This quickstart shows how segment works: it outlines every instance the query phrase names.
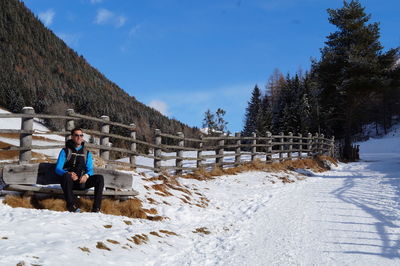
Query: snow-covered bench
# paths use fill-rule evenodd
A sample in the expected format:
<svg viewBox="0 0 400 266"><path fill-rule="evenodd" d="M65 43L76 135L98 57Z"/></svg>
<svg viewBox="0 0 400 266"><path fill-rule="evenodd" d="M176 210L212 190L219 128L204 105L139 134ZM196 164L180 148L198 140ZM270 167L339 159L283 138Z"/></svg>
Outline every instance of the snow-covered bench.
<svg viewBox="0 0 400 266"><path fill-rule="evenodd" d="M55 163L36 163L34 164L6 165L0 169L0 181L2 180L5 184L4 189L14 191L53 194L63 194L62 190L59 184L59 177L55 173ZM94 170L96 174L100 174L104 176L105 189L103 193L104 196L134 196L138 195L138 192L132 189L133 178L131 174L111 169L103 168L95 168ZM91 189L87 190L76 190L73 192L77 195L94 195L94 190Z"/></svg>

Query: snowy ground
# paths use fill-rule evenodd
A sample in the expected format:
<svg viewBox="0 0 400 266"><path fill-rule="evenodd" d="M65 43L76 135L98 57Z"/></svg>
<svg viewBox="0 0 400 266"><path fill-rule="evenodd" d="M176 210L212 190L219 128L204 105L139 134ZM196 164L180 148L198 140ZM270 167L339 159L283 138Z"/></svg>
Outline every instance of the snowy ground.
<svg viewBox="0 0 400 266"><path fill-rule="evenodd" d="M144 188L160 182L151 181L139 175L134 176L134 189L140 192L139 198L144 202L146 208L156 208L159 215L169 218L159 222L101 214L83 213L79 214L18 208L13 208L0 203L0 265L15 265L20 262L30 265L400 265L400 135L395 132L384 138L371 140L360 144L362 161L349 164L341 164L330 171L306 177L294 172L283 173L251 172L230 176L224 176L208 181L185 179L179 180L192 194L174 190L174 196L164 197ZM132 236L143 234L148 238L147 242L137 245L132 242ZM208 199L206 208L182 202L185 196L190 198L193 203L205 203L204 198ZM281 183L281 177L289 177L295 183ZM96 248L99 242L105 244L110 250ZM157 204L150 204L146 198L152 198Z"/></svg>

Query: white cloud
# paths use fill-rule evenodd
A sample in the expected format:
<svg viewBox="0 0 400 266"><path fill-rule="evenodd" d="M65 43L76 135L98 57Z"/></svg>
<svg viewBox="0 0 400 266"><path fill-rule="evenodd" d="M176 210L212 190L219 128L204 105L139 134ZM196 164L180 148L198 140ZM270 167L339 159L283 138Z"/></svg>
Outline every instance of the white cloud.
<svg viewBox="0 0 400 266"><path fill-rule="evenodd" d="M95 23L101 25L109 24L113 25L118 28L122 26L126 23L127 19L125 16L121 15L117 15L109 10L104 8L102 8L97 10L96 18L94 22Z"/></svg>
<svg viewBox="0 0 400 266"><path fill-rule="evenodd" d="M102 9L97 10L97 13L95 21L96 24L104 24L110 21L114 15L112 12L106 9L102 8Z"/></svg>
<svg viewBox="0 0 400 266"><path fill-rule="evenodd" d="M54 13L53 9L49 9L49 10L39 13L39 18L45 25L46 26L50 26L53 22L53 20L55 15L55 11Z"/></svg>
<svg viewBox="0 0 400 266"><path fill-rule="evenodd" d="M158 100L152 100L148 105L153 108L157 110L163 114L164 115L168 115L168 106L165 102Z"/></svg>
<svg viewBox="0 0 400 266"><path fill-rule="evenodd" d="M121 16L116 17L115 23L116 27L120 27L124 25L127 20L128 19L124 16L120 15Z"/></svg>

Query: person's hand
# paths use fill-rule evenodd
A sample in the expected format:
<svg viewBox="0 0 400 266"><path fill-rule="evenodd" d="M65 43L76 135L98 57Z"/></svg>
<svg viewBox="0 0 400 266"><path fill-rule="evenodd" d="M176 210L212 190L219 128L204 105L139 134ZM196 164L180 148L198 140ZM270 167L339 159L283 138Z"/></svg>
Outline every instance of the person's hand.
<svg viewBox="0 0 400 266"><path fill-rule="evenodd" d="M74 181L78 180L78 177L76 173L74 172L68 172L67 175L71 177L70 178Z"/></svg>
<svg viewBox="0 0 400 266"><path fill-rule="evenodd" d="M87 174L85 174L80 178L80 182L81 184L86 182L89 177Z"/></svg>

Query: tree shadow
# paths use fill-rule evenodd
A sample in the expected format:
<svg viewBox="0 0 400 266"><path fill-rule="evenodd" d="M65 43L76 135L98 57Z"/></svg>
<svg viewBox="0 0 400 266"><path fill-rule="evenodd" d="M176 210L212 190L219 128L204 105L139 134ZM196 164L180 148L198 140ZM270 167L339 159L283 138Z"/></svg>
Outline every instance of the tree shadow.
<svg viewBox="0 0 400 266"><path fill-rule="evenodd" d="M339 170L337 176L325 176L322 178L340 178L344 180L343 185L329 193L341 201L352 205L370 215L373 220L366 223L348 222L344 221L340 222L336 221L326 221L324 222L339 223L345 225L364 226L373 226L374 230L363 231L349 230L345 230L358 234L359 232L373 234L377 236L377 240L380 244L360 243L356 242L360 239L359 235L350 240L347 235L347 241L340 241L328 242L331 244L343 246L348 250L340 252L347 254L358 254L379 256L390 259L396 259L400 258L400 234L392 232L400 232L399 219L400 221L400 171L393 166L396 162L392 164L377 160L371 161L367 164L361 162L356 164L360 164L360 170L357 174L345 175L345 170ZM370 248L379 248L381 252L371 252ZM339 219L344 219L343 215L337 215ZM336 231L341 231L343 230L330 229ZM365 179L372 180L369 182ZM356 218L360 217L354 216Z"/></svg>

